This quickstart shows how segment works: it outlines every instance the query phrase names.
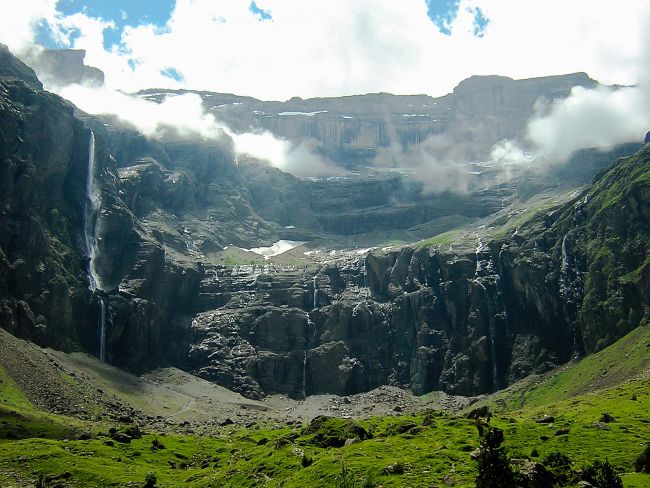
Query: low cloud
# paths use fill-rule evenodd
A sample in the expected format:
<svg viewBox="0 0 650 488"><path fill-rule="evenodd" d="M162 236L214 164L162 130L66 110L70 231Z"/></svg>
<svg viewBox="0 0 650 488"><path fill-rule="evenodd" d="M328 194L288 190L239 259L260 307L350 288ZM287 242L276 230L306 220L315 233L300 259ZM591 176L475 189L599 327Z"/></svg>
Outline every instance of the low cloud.
<svg viewBox="0 0 650 488"><path fill-rule="evenodd" d="M535 109L535 114L527 124L524 141L504 141L496 145L492 151L492 158L497 161L515 163L529 163L534 160L534 167L542 167L563 163L577 150L591 148L608 150L619 144L630 142L641 142L650 127L650 54L646 54L647 60L640 64L641 68L638 85L629 87L617 87L599 86L595 88L574 87L569 97L548 103L538 102Z"/></svg>
<svg viewBox="0 0 650 488"><path fill-rule="evenodd" d="M150 138L162 139L173 127L180 137L187 137L197 135L207 139L220 139L226 135L226 128L223 124L219 124L214 117L203 110L201 98L195 94L185 94L166 96L160 103L105 88L91 88L78 85L71 85L57 90L60 96L69 100L82 110L90 114L100 115L105 114L113 115L123 122L133 125L139 132Z"/></svg>
<svg viewBox="0 0 650 488"><path fill-rule="evenodd" d="M236 153L249 155L257 159L268 161L272 165L299 178L328 176L341 173L345 171L329 160L317 154L319 144L314 139L308 139L297 143L276 137L269 132L236 134L229 130L229 134L234 141Z"/></svg>
<svg viewBox="0 0 650 488"><path fill-rule="evenodd" d="M445 94L461 80L475 74L498 74L519 78L583 71L605 83L637 84L637 66L643 45L639 40L650 5L646 0L626 0L624 8L608 0L506 0L459 0L457 12L441 30L428 18L426 0L360 0L353 2L342 0L299 2L291 0L258 0L255 5L273 18L262 22L247 0L177 0L166 25L143 24L125 27L116 45L104 46L104 32L115 32L111 19L95 19L87 11L67 16L57 10L57 0L33 0L13 3L0 18L0 40L16 52L35 41L35 32L49 31L61 46L87 50L86 63L104 70L108 86L130 92L152 87L185 87L251 95L265 99L284 99L294 96L330 96L374 92ZM476 18L478 10L490 23L477 35ZM164 75L172 70L182 75L183 82Z"/></svg>
<svg viewBox="0 0 650 488"><path fill-rule="evenodd" d="M447 191L458 193L467 193L478 182L482 172L477 166L471 163L463 145L458 143L451 135L435 134L428 137L422 142L404 149L400 143L393 143L389 146L380 149L373 162L374 167L402 171L423 185L423 192L428 193L441 193Z"/></svg>
<svg viewBox="0 0 650 488"><path fill-rule="evenodd" d="M216 140L231 139L236 154L250 156L260 160L267 161L272 165L297 177L315 177L340 173L342 170L329 160L317 154L318 148L316 141L308 140L297 143L278 138L269 132L236 133L226 125L204 110L200 96L192 93L176 94L166 94L160 103L106 88L94 88L75 84L60 88L54 87L58 94L71 101L82 110L90 114L99 115L112 115L122 122L130 125L147 137L161 140L173 133L174 137L187 138L198 136L205 139Z"/></svg>
<svg viewBox="0 0 650 488"><path fill-rule="evenodd" d="M574 88L567 99L556 101L549 106L539 110L537 116L527 124L527 142L531 145L537 160L553 164L564 161L577 150L587 148L610 149L620 143L642 140L645 133L650 127L650 119L649 92L643 86L617 89L606 87L599 87L595 89Z"/></svg>

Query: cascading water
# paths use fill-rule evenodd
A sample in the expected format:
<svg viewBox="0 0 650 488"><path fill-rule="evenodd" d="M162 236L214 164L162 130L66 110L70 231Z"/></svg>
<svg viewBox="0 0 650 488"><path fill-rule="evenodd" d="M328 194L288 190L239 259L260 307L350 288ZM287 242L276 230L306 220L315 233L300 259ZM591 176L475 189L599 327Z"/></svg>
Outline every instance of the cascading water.
<svg viewBox="0 0 650 488"><path fill-rule="evenodd" d="M105 361L105 332L106 316L105 304L104 300L100 298L99 301L99 305L100 307L98 319L99 339L99 358L101 361Z"/></svg>
<svg viewBox="0 0 650 488"><path fill-rule="evenodd" d="M302 398L305 399L306 397L307 370L307 361L308 353L312 346L315 344L317 331L316 326L307 314L307 325L312 331L305 348L303 359L302 384Z"/></svg>
<svg viewBox="0 0 650 488"><path fill-rule="evenodd" d="M492 366L492 387L493 391L498 391L499 387L497 361L497 320L505 322L507 315L502 299L499 273L496 267L488 246L484 244L479 236L478 244L475 251L476 261L476 269L474 279L474 283L481 287L485 295L485 302L487 306L488 320L488 329L490 349L489 353ZM498 258L501 259L501 252Z"/></svg>
<svg viewBox="0 0 650 488"><path fill-rule="evenodd" d="M86 187L86 199L84 221L84 240L86 255L89 261L88 268L89 282L89 287L92 293L101 286L96 268L96 241L95 236L97 215L99 206L99 196L95 178L95 139L94 132L90 131Z"/></svg>
<svg viewBox="0 0 650 488"><path fill-rule="evenodd" d="M317 283L317 274L315 274L313 278L313 309L317 308L317 296L318 292Z"/></svg>
<svg viewBox="0 0 650 488"><path fill-rule="evenodd" d="M101 290L101 282L96 267L97 246L96 237L96 232L100 203L100 198L95 176L95 139L94 132L90 130L86 188L86 200L84 216L84 239L85 251L88 261L89 289L94 296L97 290ZM106 304L104 298L100 296L98 300L99 305L98 324L99 346L98 356L100 360L105 361L106 355L106 348L105 344L106 332Z"/></svg>
<svg viewBox="0 0 650 488"><path fill-rule="evenodd" d="M578 357L582 348L579 343L579 334L576 323L576 315L578 311L581 299L580 292L582 286L578 269L578 262L575 254L570 255L568 234L565 234L562 241L561 248L561 264L560 295L563 300L563 305L567 315L572 318L570 329L573 353L575 357Z"/></svg>

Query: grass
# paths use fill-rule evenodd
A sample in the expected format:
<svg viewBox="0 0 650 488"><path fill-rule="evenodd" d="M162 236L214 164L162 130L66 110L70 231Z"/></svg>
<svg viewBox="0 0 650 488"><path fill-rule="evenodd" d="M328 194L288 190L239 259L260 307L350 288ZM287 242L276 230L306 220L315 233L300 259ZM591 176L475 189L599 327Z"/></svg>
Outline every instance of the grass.
<svg viewBox="0 0 650 488"><path fill-rule="evenodd" d="M478 403L502 411L509 411L526 407L535 407L547 405L585 393L620 384L627 379L646 374L650 369L650 327L639 327L600 352L588 356L578 362L562 368L543 376L533 375L514 385L493 395L486 400Z"/></svg>
<svg viewBox="0 0 650 488"><path fill-rule="evenodd" d="M83 487L88 486L141 486L149 472L153 472L160 487L188 486L193 487L271 487L336 486L344 465L348 480L354 480L355 486L412 487L447 486L468 487L475 485L476 464L469 455L478 445L478 435L473 421L462 416L440 411L393 417L376 417L363 420L323 419L309 427L262 423L249 428L223 427L206 436L166 434L150 432L128 444L117 442L108 437L108 425L91 424L42 412L31 403L4 371L0 370L1 424L5 430L16 428L16 418L25 429L23 439L0 439L0 486L23 486L38 479L65 479L65 486ZM650 486L650 476L633 473L633 462L647 440L650 429L650 379L648 375L650 328L643 326L606 349L556 373L531 379L485 400L495 413L491 423L505 431L506 447L510 457L538 460L557 450L567 455L576 469L596 459L607 459L622 473L626 488ZM94 433L90 440L73 440L81 428ZM552 426L535 422L544 415L553 415L555 420ZM599 423L603 412L611 414L615 421L605 424ZM556 435L557 429L568 429L568 434ZM335 444L343 447L323 447Z"/></svg>
<svg viewBox="0 0 650 488"><path fill-rule="evenodd" d="M148 472L154 472L161 486L213 486L236 487L271 486L300 487L319 483L323 486L333 486L343 464L358 484L371 475L384 487L414 486L421 487L453 482L455 486L472 486L477 467L469 455L479 444L473 421L442 412L434 412L427 415L381 418L373 418L357 423L374 437L339 448L322 448L313 443L314 434L301 429L271 428L224 430L211 437L146 435L128 444L107 445L108 438L80 441L66 441L34 438L15 441L0 441L0 473L19 471L29 477L66 475L75 486L119 486L132 481L142 482ZM561 401L549 406L529 408L497 416L492 423L505 430L508 453L515 457L528 457L536 449L541 458L557 449L566 453L577 467L596 458L607 459L628 474L632 469L632 463L647 437L649 426L646 413L650 407L650 381L646 379ZM605 410L617 419L603 430L593 426ZM650 479L641 475L626 475L626 486L641 486ZM557 418L553 427L536 423L535 419L546 413L553 414ZM402 466L403 474L387 474L387 467L398 464ZM555 436L554 431L564 427L570 428L569 435ZM166 447L160 450L152 450L154 438ZM313 460L310 466L303 467L303 457Z"/></svg>
<svg viewBox="0 0 650 488"><path fill-rule="evenodd" d="M40 437L55 439L61 439L70 437L82 431L86 425L81 421L67 417L43 412L31 403L13 380L4 369L0 367L0 440L21 438Z"/></svg>
<svg viewBox="0 0 650 488"><path fill-rule="evenodd" d="M457 239L462 229L455 229L437 235L427 239L419 241L413 245L417 247L444 246L451 244Z"/></svg>

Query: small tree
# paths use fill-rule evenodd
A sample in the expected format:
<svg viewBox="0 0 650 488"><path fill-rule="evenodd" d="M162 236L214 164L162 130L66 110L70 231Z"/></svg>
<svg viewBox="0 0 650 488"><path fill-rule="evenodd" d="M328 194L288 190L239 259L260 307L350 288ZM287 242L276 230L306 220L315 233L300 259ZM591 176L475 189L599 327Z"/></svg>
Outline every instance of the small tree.
<svg viewBox="0 0 650 488"><path fill-rule="evenodd" d="M146 475L145 479L144 488L155 488L157 485L157 479L154 473L150 472Z"/></svg>
<svg viewBox="0 0 650 488"><path fill-rule="evenodd" d="M504 435L502 430L495 427L480 428L479 430L482 434L478 454L476 458L479 472L475 480L477 488L496 488L511 487L516 485L515 476L513 471L510 465L502 443L504 442Z"/></svg>
<svg viewBox="0 0 650 488"><path fill-rule="evenodd" d="M645 448L639 455L636 459L634 463L635 471L640 472L650 473L650 442L645 444Z"/></svg>
<svg viewBox="0 0 650 488"><path fill-rule="evenodd" d="M341 459L341 470L336 478L335 483L336 488L355 488L356 486L355 478L353 474L347 467L345 462Z"/></svg>
<svg viewBox="0 0 650 488"><path fill-rule="evenodd" d="M603 462L597 460L585 469L582 476L585 481L587 481L597 488L623 488L623 483L620 477L616 472L613 466L606 460Z"/></svg>

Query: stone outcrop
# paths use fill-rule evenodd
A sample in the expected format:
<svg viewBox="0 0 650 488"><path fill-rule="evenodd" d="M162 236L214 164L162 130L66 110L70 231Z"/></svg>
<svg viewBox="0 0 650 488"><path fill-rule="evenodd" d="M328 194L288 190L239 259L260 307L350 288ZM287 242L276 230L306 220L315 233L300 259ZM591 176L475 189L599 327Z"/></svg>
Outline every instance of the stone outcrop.
<svg viewBox="0 0 650 488"><path fill-rule="evenodd" d="M454 146L453 160L484 161L489 159L492 146L504 139L517 139L522 136L528 119L533 115L535 103L566 97L574 86L593 87L598 84L584 73L575 74L520 80L497 76L474 76L460 83L450 94L436 98L425 95L396 95L380 93L343 97L303 99L296 97L284 102L262 101L247 97L199 92L208 111L237 131L248 132L253 128L267 130L279 137L298 143L302 141L316 141L321 153L343 167L352 167L372 161L382 150L394 146L406 150L423 142L430 136L442 136ZM148 99L162 99L170 90L148 90L140 93Z"/></svg>
<svg viewBox="0 0 650 488"><path fill-rule="evenodd" d="M568 203L534 216L492 238L465 236L449 245L409 246L359 253L352 251L302 262L226 262L215 258L229 245L269 244L278 239L346 238L374 232L449 224L443 217L469 220L494 213L516 190L506 185L461 195L427 195L402 174L363 175L343 180L303 181L249 159L235 163L230 144L169 137L153 142L109 119L100 120L74 113L69 103L40 89L31 71L11 57L0 70L0 325L15 334L51 346L99 353L101 332L108 362L136 371L165 364L175 365L254 398L278 391L297 398L316 393L351 394L386 384L406 387L419 394L436 389L467 395L494 391L531 372L542 371L582 353L595 351L648 320L650 272L648 260L650 146L599 174L592 185ZM485 86L524 82L473 79L456 89L465 102L453 113L484 117ZM97 190L96 210L89 215L89 176ZM323 102L293 100L296 108L313 111ZM97 289L88 286L94 272L99 279ZM352 108L356 105L331 99L326 102ZM516 97L506 90L494 99ZM394 100L390 95L360 101Z"/></svg>
<svg viewBox="0 0 650 488"><path fill-rule="evenodd" d="M97 68L85 65L84 60L86 55L86 51L81 49L59 49L55 50L46 49L29 55L29 63L36 71L40 79L44 81L47 86L64 86L72 84L80 84L97 87L104 85L104 73Z"/></svg>

